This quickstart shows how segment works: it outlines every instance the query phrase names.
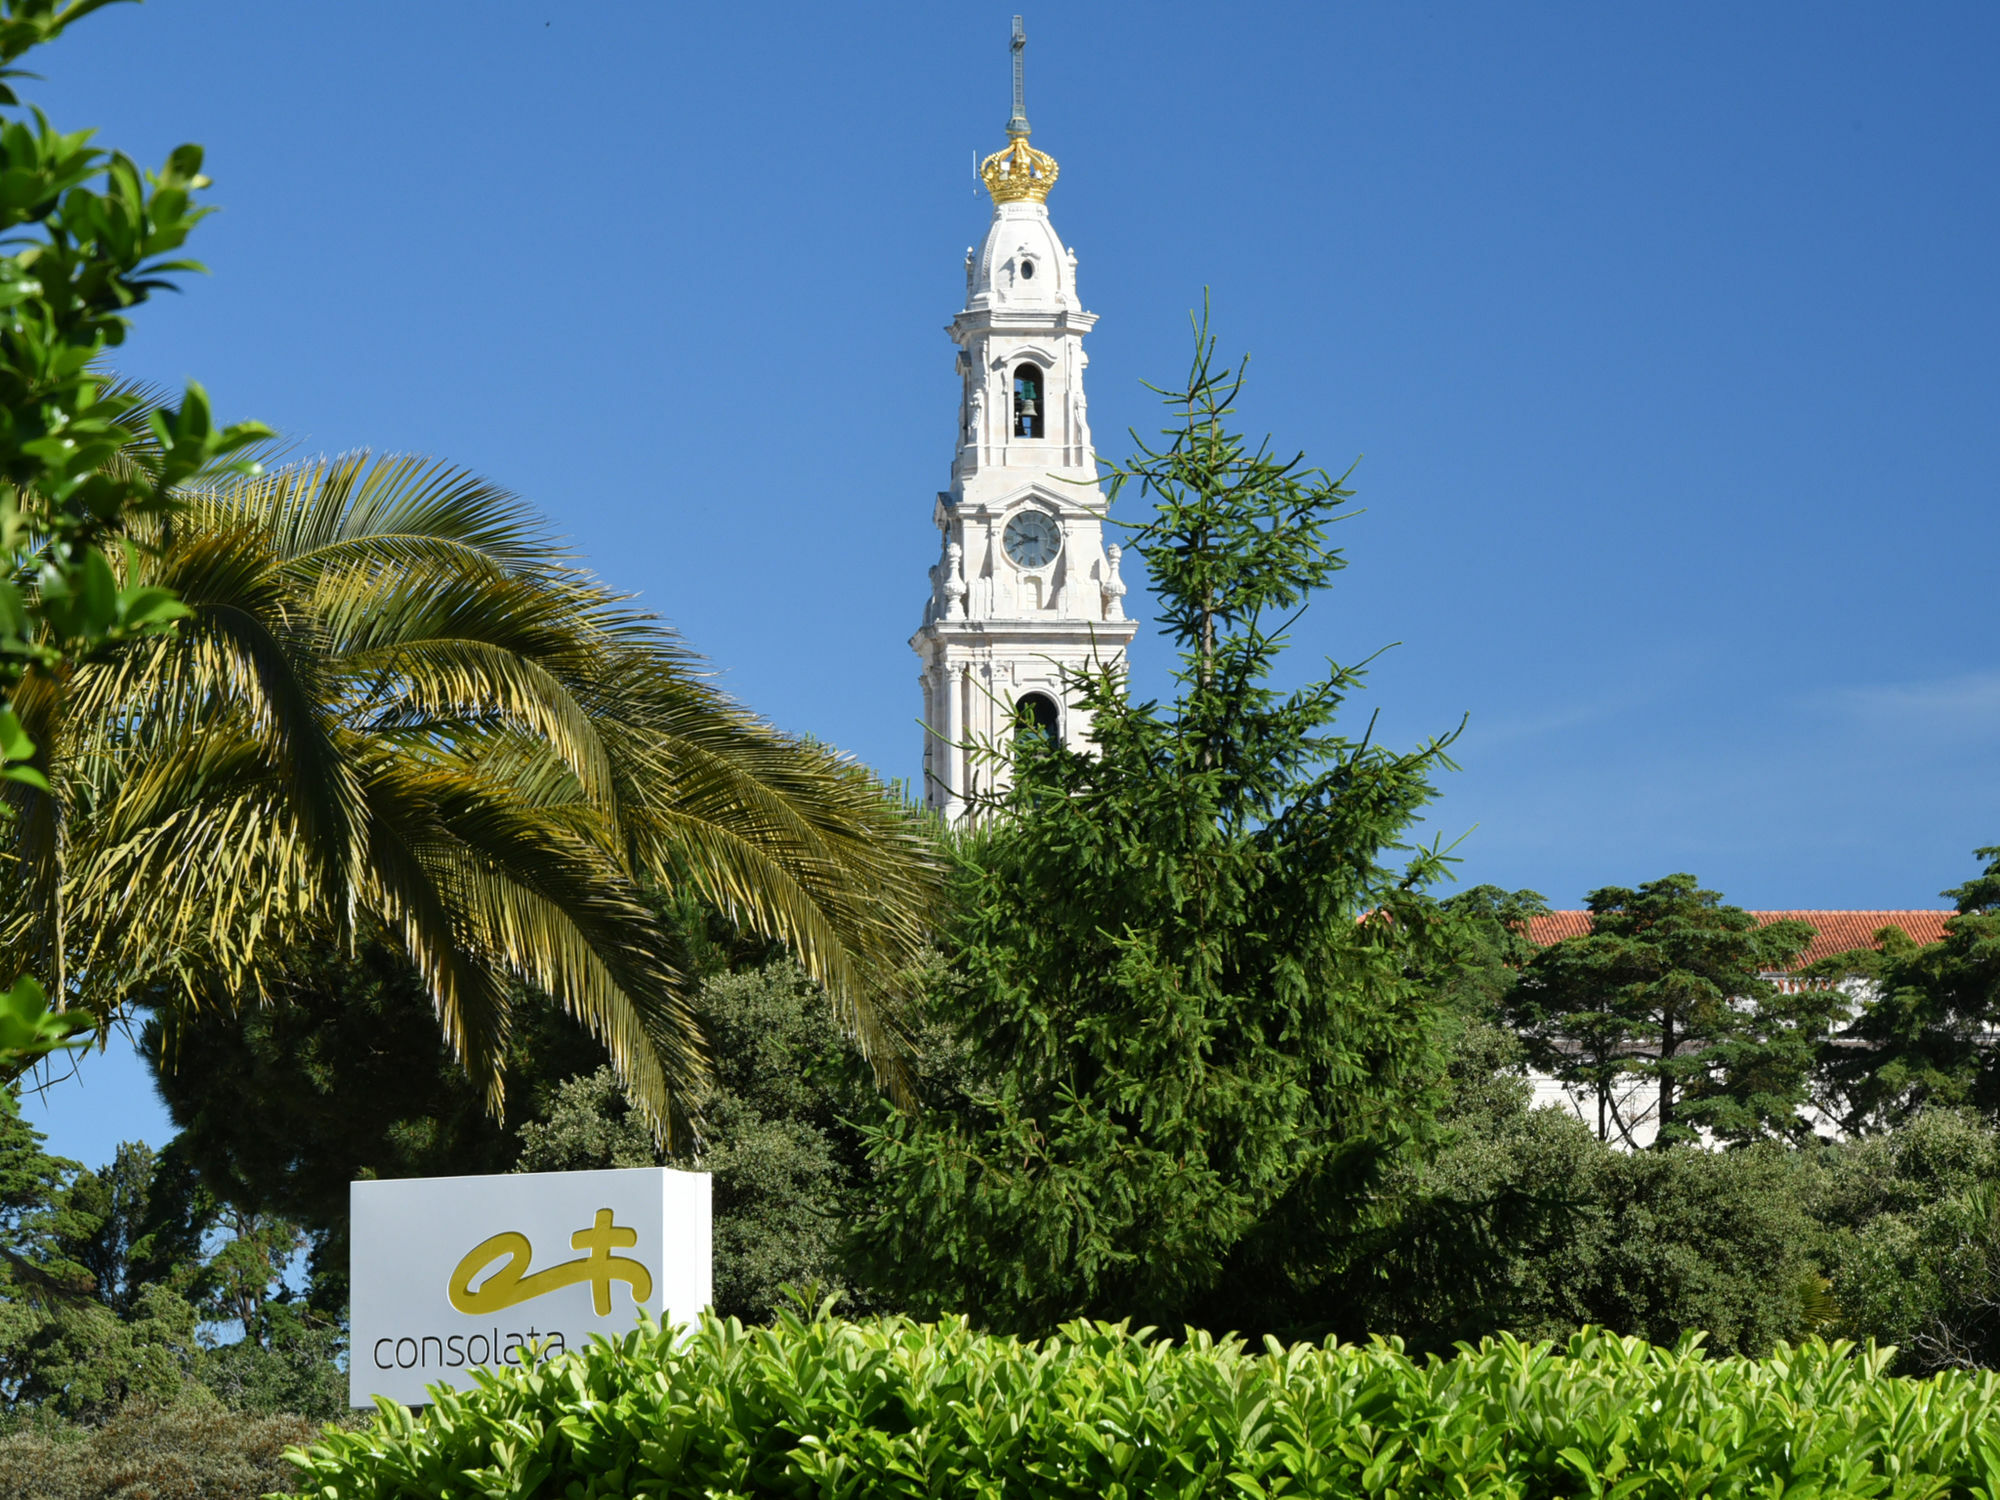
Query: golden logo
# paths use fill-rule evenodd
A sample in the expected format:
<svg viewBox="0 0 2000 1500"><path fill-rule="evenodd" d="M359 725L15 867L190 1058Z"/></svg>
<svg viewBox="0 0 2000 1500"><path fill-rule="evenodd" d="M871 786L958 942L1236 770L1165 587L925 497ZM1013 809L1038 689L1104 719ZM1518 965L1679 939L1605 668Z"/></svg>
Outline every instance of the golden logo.
<svg viewBox="0 0 2000 1500"><path fill-rule="evenodd" d="M601 1317L611 1312L611 1282L624 1281L630 1285L635 1303L644 1304L653 1292L649 1270L637 1260L611 1254L612 1249L636 1246L637 1230L613 1224L613 1210L601 1207L596 1213L594 1226L574 1232L571 1247L589 1252L583 1257L527 1274L534 1250L527 1236L510 1231L494 1235L471 1250L453 1272L448 1288L450 1304L462 1313L477 1314L496 1312L570 1285L587 1282L592 1286L594 1311ZM489 1271L476 1288L471 1284L505 1255L507 1263Z"/></svg>

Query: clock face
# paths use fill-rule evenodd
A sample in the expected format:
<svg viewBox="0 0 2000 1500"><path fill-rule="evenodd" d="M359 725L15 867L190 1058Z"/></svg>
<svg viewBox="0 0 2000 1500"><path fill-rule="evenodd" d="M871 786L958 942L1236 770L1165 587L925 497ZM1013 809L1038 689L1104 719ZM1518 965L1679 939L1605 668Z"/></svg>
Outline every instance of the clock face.
<svg viewBox="0 0 2000 1500"><path fill-rule="evenodd" d="M1015 563L1025 568L1040 568L1053 561L1061 549L1061 534L1057 523L1044 512L1030 509L1019 514L1007 523L1003 536L1005 552Z"/></svg>

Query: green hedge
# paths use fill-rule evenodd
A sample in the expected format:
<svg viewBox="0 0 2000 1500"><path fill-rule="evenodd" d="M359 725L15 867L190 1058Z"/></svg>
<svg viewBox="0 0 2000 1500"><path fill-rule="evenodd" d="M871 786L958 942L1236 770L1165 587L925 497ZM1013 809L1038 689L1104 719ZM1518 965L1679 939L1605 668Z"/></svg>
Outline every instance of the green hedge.
<svg viewBox="0 0 2000 1500"><path fill-rule="evenodd" d="M440 1400L420 1416L388 1405L370 1432L332 1433L296 1457L306 1492L333 1500L780 1496L811 1500L963 1495L988 1500L1318 1496L1914 1497L1944 1495L2000 1500L2000 1376L1951 1373L1919 1381L1884 1375L1885 1353L1814 1342L1760 1361L1706 1358L1690 1343L1675 1351L1590 1331L1559 1349L1501 1338L1442 1361L1415 1362L1392 1345L1249 1349L1198 1335L1174 1345L1113 1327L1077 1324L1038 1344L975 1334L962 1324L785 1318L766 1329L707 1319L677 1348L652 1328Z"/></svg>

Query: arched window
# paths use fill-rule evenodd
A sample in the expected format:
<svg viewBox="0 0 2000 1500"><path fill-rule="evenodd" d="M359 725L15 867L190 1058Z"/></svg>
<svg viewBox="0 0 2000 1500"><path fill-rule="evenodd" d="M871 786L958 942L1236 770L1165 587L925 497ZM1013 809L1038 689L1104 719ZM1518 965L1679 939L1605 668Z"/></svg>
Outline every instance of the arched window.
<svg viewBox="0 0 2000 1500"><path fill-rule="evenodd" d="M1054 701L1044 694L1032 692L1022 696L1017 702L1015 709L1016 734L1040 733L1053 743L1061 743L1059 708Z"/></svg>
<svg viewBox="0 0 2000 1500"><path fill-rule="evenodd" d="M1013 436L1040 439L1044 433L1045 398L1043 371L1033 363L1022 363L1014 373L1014 409Z"/></svg>

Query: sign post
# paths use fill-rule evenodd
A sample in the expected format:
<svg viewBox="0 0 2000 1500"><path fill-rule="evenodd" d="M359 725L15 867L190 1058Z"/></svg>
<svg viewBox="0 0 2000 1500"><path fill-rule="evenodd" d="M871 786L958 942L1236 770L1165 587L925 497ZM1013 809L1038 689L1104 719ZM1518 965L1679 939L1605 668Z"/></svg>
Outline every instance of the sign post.
<svg viewBox="0 0 2000 1500"><path fill-rule="evenodd" d="M367 1407L378 1394L409 1405L425 1402L428 1385L471 1388L473 1369L518 1366L536 1349L543 1359L580 1347L592 1332L615 1337L631 1330L642 1308L663 1322L689 1322L712 1301L710 1180L707 1174L651 1168L358 1182L351 1185L350 1404Z"/></svg>

